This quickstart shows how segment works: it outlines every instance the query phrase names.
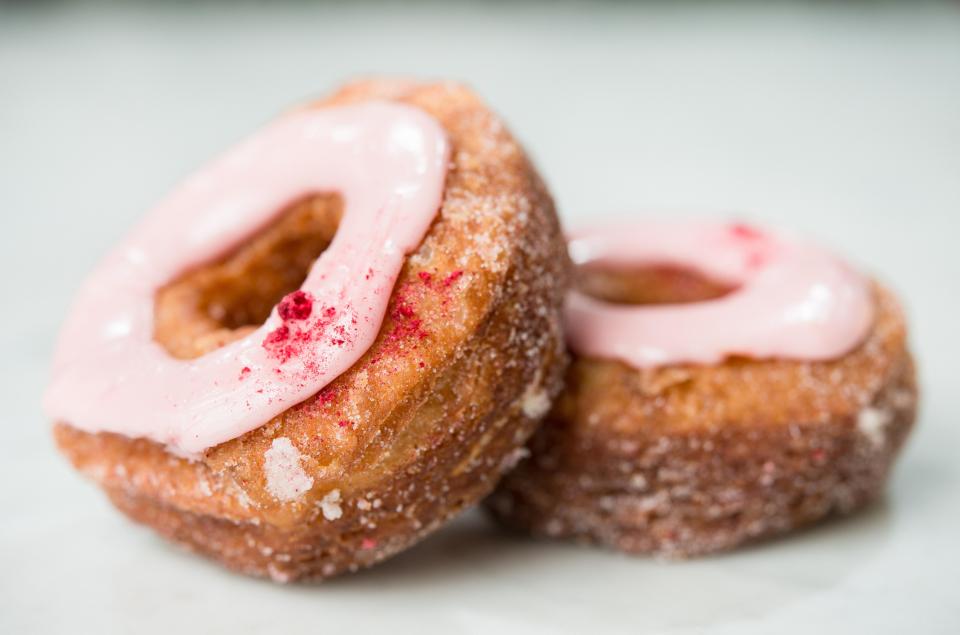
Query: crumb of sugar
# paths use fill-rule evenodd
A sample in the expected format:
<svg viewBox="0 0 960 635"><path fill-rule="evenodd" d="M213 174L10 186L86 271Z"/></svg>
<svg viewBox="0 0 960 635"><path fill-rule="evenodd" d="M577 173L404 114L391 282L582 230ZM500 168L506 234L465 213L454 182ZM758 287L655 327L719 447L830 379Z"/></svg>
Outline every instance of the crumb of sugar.
<svg viewBox="0 0 960 635"><path fill-rule="evenodd" d="M868 406L859 412L857 418L857 429L877 448L882 447L886 441L886 428L893 418L892 412L886 410Z"/></svg>
<svg viewBox="0 0 960 635"><path fill-rule="evenodd" d="M522 460L530 456L530 451L525 447L519 447L508 453L503 459L500 466L500 471L503 473L511 470Z"/></svg>
<svg viewBox="0 0 960 635"><path fill-rule="evenodd" d="M551 518L544 524L544 530L547 536L556 537L560 536L563 532L564 528L562 521L556 518Z"/></svg>
<svg viewBox="0 0 960 635"><path fill-rule="evenodd" d="M231 482L229 487L234 498L241 507L245 509L249 509L253 505L253 501L249 497L245 490L235 483Z"/></svg>
<svg viewBox="0 0 960 635"><path fill-rule="evenodd" d="M312 487L313 479L305 473L300 463L301 457L300 453L287 437L279 437L273 440L270 448L264 454L264 469L267 481L267 489L277 499L286 502L294 500L300 497Z"/></svg>
<svg viewBox="0 0 960 635"><path fill-rule="evenodd" d="M212 490L208 481L202 474L198 474L196 486L197 486L197 491L203 496L208 497L212 496Z"/></svg>
<svg viewBox="0 0 960 635"><path fill-rule="evenodd" d="M318 503L324 518L329 521L337 520L342 516L341 499L340 491L337 488L327 493Z"/></svg>
<svg viewBox="0 0 960 635"><path fill-rule="evenodd" d="M292 574L279 568L272 562L267 565L267 570L268 574L273 581L278 583L285 584L290 583L293 579Z"/></svg>
<svg viewBox="0 0 960 635"><path fill-rule="evenodd" d="M630 485L631 489L638 491L642 491L648 488L648 482L646 478L643 474L638 473L631 476L630 481Z"/></svg>
<svg viewBox="0 0 960 635"><path fill-rule="evenodd" d="M527 417L536 419L546 414L550 407L550 398L546 391L541 389L535 392L526 394L523 399L522 406L523 412Z"/></svg>
<svg viewBox="0 0 960 635"><path fill-rule="evenodd" d="M551 405L550 397L547 391L541 384L539 373L536 378L525 391L522 397L521 404L521 408L525 416L536 420L546 414Z"/></svg>

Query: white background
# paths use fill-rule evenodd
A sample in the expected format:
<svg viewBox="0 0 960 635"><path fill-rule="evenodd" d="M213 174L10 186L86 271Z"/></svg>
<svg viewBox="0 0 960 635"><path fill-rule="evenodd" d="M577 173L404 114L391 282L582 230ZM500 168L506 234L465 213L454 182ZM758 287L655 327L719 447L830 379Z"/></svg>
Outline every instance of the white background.
<svg viewBox="0 0 960 635"><path fill-rule="evenodd" d="M194 5L184 2L167 6L95 4L0 7L0 395L0 632L207 633L282 632L549 633L620 632L693 633L960 633L960 466L960 386L957 381L960 200L960 7L947 5L871 3L634 5L628 4L456 5ZM909 308L925 394L920 424L898 467L886 501L863 514L773 543L706 560L668 564L565 545L537 544L502 534L475 513L378 569L318 586L283 587L233 576L179 551L124 520L55 453L38 405L56 328L82 275L149 205L192 169L293 102L329 89L350 75L389 72L467 79L509 122L537 160L568 223L628 214L729 213L796 229L838 248L894 286Z"/></svg>

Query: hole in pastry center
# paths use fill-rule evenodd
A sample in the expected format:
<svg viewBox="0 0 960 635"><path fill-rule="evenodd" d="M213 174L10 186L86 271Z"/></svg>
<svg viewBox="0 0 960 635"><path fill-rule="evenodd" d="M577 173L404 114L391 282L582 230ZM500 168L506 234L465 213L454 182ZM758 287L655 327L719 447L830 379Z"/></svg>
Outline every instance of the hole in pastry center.
<svg viewBox="0 0 960 635"><path fill-rule="evenodd" d="M291 205L259 232L219 260L190 271L160 290L156 296L154 338L174 356L180 358L195 357L243 336L263 323L273 308L284 296L300 287L314 261L331 244L343 212L342 199L336 195L315 195Z"/></svg>
<svg viewBox="0 0 960 635"><path fill-rule="evenodd" d="M736 290L735 286L714 280L695 270L672 265L658 265L631 267L620 267L607 264L586 264L578 267L575 277L575 286L585 294L608 303L627 305L656 305L693 303L720 298Z"/></svg>

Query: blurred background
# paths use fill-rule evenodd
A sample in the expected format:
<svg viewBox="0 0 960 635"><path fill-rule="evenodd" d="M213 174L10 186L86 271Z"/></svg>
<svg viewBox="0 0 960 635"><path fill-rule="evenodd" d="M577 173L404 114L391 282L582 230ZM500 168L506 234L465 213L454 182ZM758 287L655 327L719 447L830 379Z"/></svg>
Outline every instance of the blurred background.
<svg viewBox="0 0 960 635"><path fill-rule="evenodd" d="M183 2L0 2L0 272L5 298L0 316L0 372L6 409L0 461L0 632L160 632L196 628L205 632L389 628L401 632L730 632L960 632L953 575L960 566L959 397L956 387L960 209L960 4L918 2ZM386 567L322 588L285 589L232 577L170 549L146 532L132 529L56 457L38 406L54 335L70 296L97 258L156 200L193 169L291 104L324 93L348 78L374 74L460 79L470 84L508 121L544 174L567 224L634 215L730 215L794 229L835 247L897 288L907 303L925 389L924 415L894 477L888 500L863 516L723 558L671 565L504 537L474 514Z"/></svg>

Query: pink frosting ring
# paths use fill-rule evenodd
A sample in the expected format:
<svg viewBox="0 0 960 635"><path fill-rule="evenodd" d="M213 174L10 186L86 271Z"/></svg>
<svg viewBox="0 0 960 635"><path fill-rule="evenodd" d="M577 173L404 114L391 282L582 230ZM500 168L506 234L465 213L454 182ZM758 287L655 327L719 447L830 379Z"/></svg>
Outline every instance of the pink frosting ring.
<svg viewBox="0 0 960 635"><path fill-rule="evenodd" d="M446 134L438 122L419 109L395 103L371 102L352 106L300 110L282 117L188 179L157 207L101 262L83 284L62 329L44 402L46 415L88 432L107 431L161 442L175 453L190 456L256 428L290 407L310 397L354 364L375 341L404 258L420 244L440 206L450 150ZM216 259L262 228L290 204L308 195L338 192L344 199L344 213L334 241L312 266L301 289L302 310L289 321L275 308L263 326L244 338L193 360L174 360L153 338L154 301L157 290L189 269ZM292 357L268 345L281 334L297 338L301 345Z"/></svg>
<svg viewBox="0 0 960 635"><path fill-rule="evenodd" d="M809 360L836 359L860 344L872 325L874 309L871 288L867 280L832 253L804 242L739 224L707 222L640 222L629 225L599 228L572 234L568 245L576 265L591 264L622 268L667 265L693 270L735 289L720 298L687 304L632 306L607 303L575 290L568 294L565 310L567 337L571 348L580 355L620 360L639 369L682 363L716 364L731 356Z"/></svg>

